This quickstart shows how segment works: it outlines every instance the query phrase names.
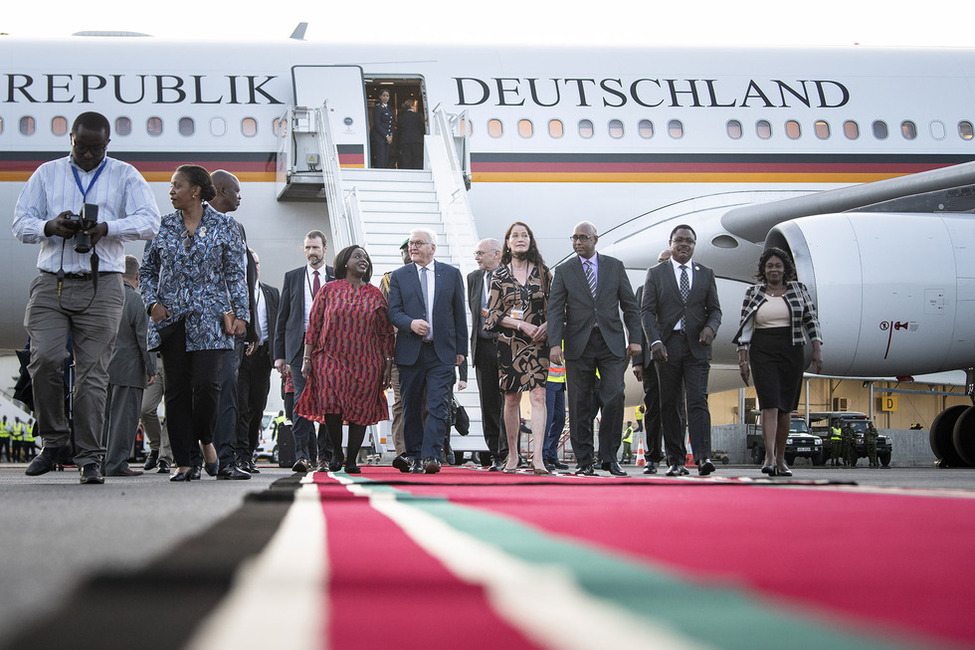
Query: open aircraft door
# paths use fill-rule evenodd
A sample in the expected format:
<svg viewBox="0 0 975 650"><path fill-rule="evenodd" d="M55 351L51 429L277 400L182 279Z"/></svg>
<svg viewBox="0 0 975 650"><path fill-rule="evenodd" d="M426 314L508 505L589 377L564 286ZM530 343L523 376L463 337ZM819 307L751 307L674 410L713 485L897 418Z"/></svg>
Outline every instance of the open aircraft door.
<svg viewBox="0 0 975 650"><path fill-rule="evenodd" d="M331 134L339 152L339 162L342 167L365 167L368 153L369 125L362 68L358 66L299 65L291 67L295 105L317 108L327 99L329 108L329 122Z"/></svg>

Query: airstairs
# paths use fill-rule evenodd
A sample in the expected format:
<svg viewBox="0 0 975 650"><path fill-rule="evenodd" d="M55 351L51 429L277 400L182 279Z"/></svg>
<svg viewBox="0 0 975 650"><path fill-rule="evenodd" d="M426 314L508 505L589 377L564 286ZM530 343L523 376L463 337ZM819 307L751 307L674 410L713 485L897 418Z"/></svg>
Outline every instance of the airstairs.
<svg viewBox="0 0 975 650"><path fill-rule="evenodd" d="M438 235L436 260L458 267L464 277L475 268L473 254L478 238L467 195L465 116L449 116L438 106L431 113L431 133L424 138L424 170L411 170L358 168L340 165L340 150L333 141L327 100L320 108L292 107L282 123L290 125L290 132L282 135L278 154L278 200L325 201L331 235L329 247L333 254L354 242L369 251L373 266L372 282L378 286L384 273L402 266L400 248L412 229L420 227L432 230ZM471 365L468 375L468 389L454 393L472 420L469 437L459 437L454 430L451 443L458 452L487 450L483 440L475 372ZM379 425L388 449L393 450L388 423Z"/></svg>

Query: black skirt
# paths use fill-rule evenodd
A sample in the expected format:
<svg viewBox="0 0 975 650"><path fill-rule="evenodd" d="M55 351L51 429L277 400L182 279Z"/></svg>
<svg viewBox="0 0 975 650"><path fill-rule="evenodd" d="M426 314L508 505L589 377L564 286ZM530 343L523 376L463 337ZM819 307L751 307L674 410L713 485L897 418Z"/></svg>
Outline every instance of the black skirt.
<svg viewBox="0 0 975 650"><path fill-rule="evenodd" d="M787 413L795 410L798 406L801 391L804 360L803 345L793 345L791 327L756 329L753 334L750 346L750 362L760 410L776 408Z"/></svg>

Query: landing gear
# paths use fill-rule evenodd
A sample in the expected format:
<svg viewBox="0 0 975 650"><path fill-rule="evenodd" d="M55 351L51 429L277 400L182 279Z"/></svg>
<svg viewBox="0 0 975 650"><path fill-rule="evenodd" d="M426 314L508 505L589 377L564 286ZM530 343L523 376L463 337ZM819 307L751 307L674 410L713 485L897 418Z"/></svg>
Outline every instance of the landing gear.
<svg viewBox="0 0 975 650"><path fill-rule="evenodd" d="M937 467L969 467L975 465L975 406L956 405L948 408L941 412L933 421L930 429L929 440L933 452L939 460Z"/></svg>

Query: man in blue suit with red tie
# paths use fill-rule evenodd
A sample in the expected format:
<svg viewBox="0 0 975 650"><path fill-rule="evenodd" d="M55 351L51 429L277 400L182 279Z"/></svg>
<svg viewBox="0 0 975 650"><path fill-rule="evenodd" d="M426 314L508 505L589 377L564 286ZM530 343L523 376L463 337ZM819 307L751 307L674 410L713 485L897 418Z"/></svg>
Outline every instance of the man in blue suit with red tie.
<svg viewBox="0 0 975 650"><path fill-rule="evenodd" d="M411 232L408 244L412 263L399 268L391 274L389 294L389 318L397 330L394 360L398 367L404 414L404 435L407 455L410 459L409 471L415 473L437 473L440 469L440 456L447 429L448 408L455 368L465 362L467 351L467 331L465 287L461 273L457 268L434 260L437 243L437 233L424 229L417 229ZM424 403L427 413L425 422L423 418Z"/></svg>

